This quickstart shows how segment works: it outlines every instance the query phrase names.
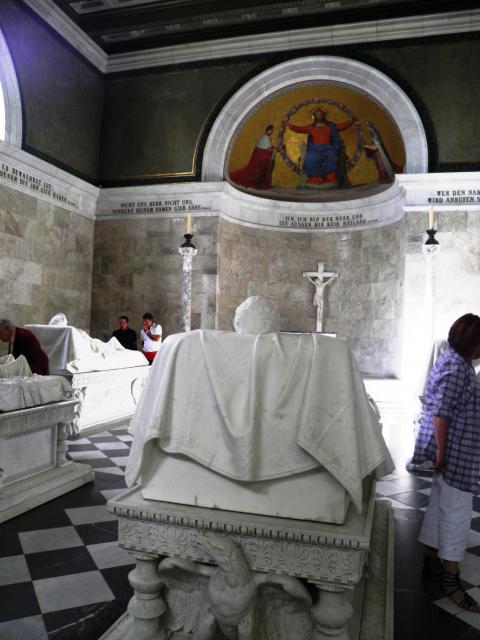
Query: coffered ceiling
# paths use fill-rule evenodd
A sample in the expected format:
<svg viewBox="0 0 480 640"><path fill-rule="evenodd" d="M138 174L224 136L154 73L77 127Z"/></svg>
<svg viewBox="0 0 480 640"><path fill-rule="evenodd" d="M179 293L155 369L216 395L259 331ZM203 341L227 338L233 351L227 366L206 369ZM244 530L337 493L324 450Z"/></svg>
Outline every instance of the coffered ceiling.
<svg viewBox="0 0 480 640"><path fill-rule="evenodd" d="M53 0L56 6L67 15L107 54L124 53L148 49L215 39L356 22L368 20L397 19L401 22L402 18L478 8L478 0L299 0L293 1L267 0Z"/></svg>

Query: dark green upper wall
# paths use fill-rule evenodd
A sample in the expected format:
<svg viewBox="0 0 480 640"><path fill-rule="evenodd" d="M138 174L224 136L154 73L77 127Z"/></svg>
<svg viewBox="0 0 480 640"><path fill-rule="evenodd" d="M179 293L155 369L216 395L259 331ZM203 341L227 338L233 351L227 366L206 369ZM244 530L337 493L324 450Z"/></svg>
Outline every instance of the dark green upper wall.
<svg viewBox="0 0 480 640"><path fill-rule="evenodd" d="M255 67L255 63L240 63L234 64L218 63L220 64L172 71L142 71L134 74L107 76L105 83L104 118L102 132L101 183L132 177L169 180L175 176L180 179L195 175L194 159L207 129L214 109L222 102L239 80Z"/></svg>
<svg viewBox="0 0 480 640"><path fill-rule="evenodd" d="M340 55L357 59L380 69L401 85L417 106L427 129L431 153L431 171L479 169L480 163L480 120L476 116L480 102L480 84L477 79L480 56L480 41L477 34L451 36L387 43L368 43L347 47L335 47L265 55L235 60L212 61L103 76L20 0L0 0L0 27L7 41L16 70L22 98L24 149L91 181L106 185L195 179L199 179L203 146L214 118L235 90L254 75L271 66L292 58L310 55Z"/></svg>
<svg viewBox="0 0 480 640"><path fill-rule="evenodd" d="M13 0L0 0L0 27L7 43L15 68L22 99L23 121L23 148L91 181L96 181L98 176L100 131L103 94L103 77L26 6Z"/></svg>
<svg viewBox="0 0 480 640"><path fill-rule="evenodd" d="M455 163L480 163L480 120L477 115L480 102L480 84L477 79L480 62L480 40L477 34L473 37L448 38L447 40L433 39L421 42L411 41L407 44L393 44L372 47L368 47L368 55L382 67L393 70L396 80L404 84L408 94L410 88L420 98L432 124L438 148L438 161L440 165Z"/></svg>
<svg viewBox="0 0 480 640"><path fill-rule="evenodd" d="M108 185L143 178L171 180L175 173L180 180L191 174L192 164L199 141L204 144L211 121L205 129L206 118L217 112L240 84L264 69L267 61L270 66L286 60L284 55L268 55L242 62L226 61L216 63L208 62L173 70L159 69L106 76L104 118L102 142L101 182ZM469 168L470 163L480 163L480 123L474 106L480 104L480 83L475 82L477 68L480 62L480 41L460 37L417 41L368 44L356 47L302 51L290 57L299 57L314 54L342 55L358 59L374 66L391 76L409 94L423 118L430 144L432 171ZM197 163L197 177L201 170Z"/></svg>

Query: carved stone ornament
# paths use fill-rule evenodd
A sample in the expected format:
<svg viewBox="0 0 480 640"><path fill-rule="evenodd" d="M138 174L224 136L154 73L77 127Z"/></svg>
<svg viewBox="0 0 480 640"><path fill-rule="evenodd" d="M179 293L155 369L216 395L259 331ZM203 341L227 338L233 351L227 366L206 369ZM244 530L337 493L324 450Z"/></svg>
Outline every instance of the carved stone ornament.
<svg viewBox="0 0 480 640"><path fill-rule="evenodd" d="M73 374L71 380L74 396L79 403L70 430L70 434L75 435L109 422L127 419L133 415L150 370L149 365L126 368Z"/></svg>
<svg viewBox="0 0 480 640"><path fill-rule="evenodd" d="M128 577L135 593L129 604L128 610L134 621L130 637L159 638L160 628L189 633L196 640L232 639L255 640L272 637L272 629L282 630L278 618L281 611L287 610L300 619L304 628L308 630L312 628L308 613L312 603L309 593L300 580L290 577L256 573L251 570L238 542L231 538L204 534L200 543L215 562L216 566L208 566L177 557L168 557L161 561L157 568L155 561L149 554L135 554L137 565ZM266 619L262 614L264 607L269 611ZM277 632L277 638L289 638Z"/></svg>
<svg viewBox="0 0 480 640"><path fill-rule="evenodd" d="M280 541L268 541L254 538L242 537L239 543L247 555L252 566L258 571L287 575L301 576L308 579L320 579L348 585L355 584L361 579L366 558L366 551L347 549L341 549ZM162 555L174 555L202 562L212 561L202 548L202 534L198 530L176 526L164 526L154 523L121 519L119 523L119 543L129 550L139 549L156 550Z"/></svg>
<svg viewBox="0 0 480 640"><path fill-rule="evenodd" d="M119 517L119 543L136 558L137 565L129 578L135 593L128 608L129 626L123 617L101 640L158 640L163 639L230 640L358 640L366 608L362 600L364 592L374 592L376 621L381 617L385 602L376 586L362 585L369 572L365 570L370 552L373 556L373 579L383 590L388 580L382 562L391 530L383 513L377 532L374 525L374 483L367 496L363 516L352 515L345 525L330 525L247 514L143 500L138 486L109 501L107 508ZM384 640L389 636L379 633L378 638Z"/></svg>

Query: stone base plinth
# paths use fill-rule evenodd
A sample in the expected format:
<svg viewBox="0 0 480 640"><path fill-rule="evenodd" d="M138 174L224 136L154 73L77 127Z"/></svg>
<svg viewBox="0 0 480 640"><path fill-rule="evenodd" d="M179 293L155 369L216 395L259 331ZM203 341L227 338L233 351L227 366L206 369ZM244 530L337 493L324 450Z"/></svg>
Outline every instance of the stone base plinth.
<svg viewBox="0 0 480 640"><path fill-rule="evenodd" d="M107 508L119 518L119 545L134 555L137 565L128 577L135 592L125 613L99 640L129 640L140 637L144 640L210 638L220 639L238 637L265 640L272 638L302 640L333 637L343 640L393 640L393 526L390 503L375 501L373 483L366 493L363 515L351 513L343 526L246 514L142 500L138 486L109 501Z"/></svg>
<svg viewBox="0 0 480 640"><path fill-rule="evenodd" d="M0 523L10 519L73 490L89 482L94 481L94 473L89 465L72 462L68 462L62 467L56 467L17 482L12 485L0 489Z"/></svg>
<svg viewBox="0 0 480 640"><path fill-rule="evenodd" d="M67 448L65 441L69 426L74 418L77 402L71 400L0 414L0 522L3 522L87 483L93 481L94 475L90 466L66 460L65 455Z"/></svg>

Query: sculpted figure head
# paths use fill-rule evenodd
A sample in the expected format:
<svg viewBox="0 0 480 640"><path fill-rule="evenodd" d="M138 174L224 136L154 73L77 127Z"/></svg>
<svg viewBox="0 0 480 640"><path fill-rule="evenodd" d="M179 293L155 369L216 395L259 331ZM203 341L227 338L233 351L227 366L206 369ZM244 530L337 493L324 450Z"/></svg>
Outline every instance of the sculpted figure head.
<svg viewBox="0 0 480 640"><path fill-rule="evenodd" d="M54 326L68 326L68 322L66 317L64 313L59 313L57 314L51 318L48 324Z"/></svg>
<svg viewBox="0 0 480 640"><path fill-rule="evenodd" d="M258 296L251 296L238 306L236 310L233 324L236 332L243 334L261 334L265 333L278 332L279 328L279 321L277 309L272 301L266 298Z"/></svg>

